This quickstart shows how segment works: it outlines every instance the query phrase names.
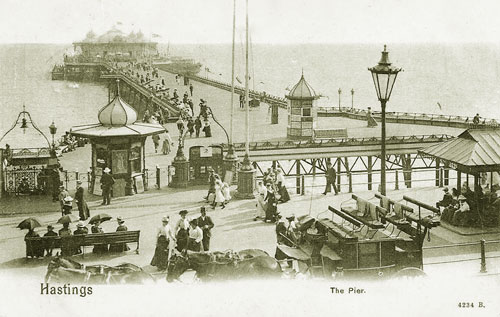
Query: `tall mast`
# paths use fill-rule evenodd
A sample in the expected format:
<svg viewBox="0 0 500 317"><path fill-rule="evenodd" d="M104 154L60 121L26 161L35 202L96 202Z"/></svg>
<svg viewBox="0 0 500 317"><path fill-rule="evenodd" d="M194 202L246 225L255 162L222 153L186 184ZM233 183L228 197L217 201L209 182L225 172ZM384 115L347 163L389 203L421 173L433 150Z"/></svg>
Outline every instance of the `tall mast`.
<svg viewBox="0 0 500 317"><path fill-rule="evenodd" d="M234 91L235 69L235 31L236 9L236 0L233 0L233 12L232 45L232 67L231 88L231 99L230 120L230 130L229 143L232 144L233 142L233 127L234 105Z"/></svg>
<svg viewBox="0 0 500 317"><path fill-rule="evenodd" d="M248 4L248 0L246 0L246 32L245 55L245 96L246 118L246 137L245 156L249 157L250 130L249 105L249 48L249 39Z"/></svg>

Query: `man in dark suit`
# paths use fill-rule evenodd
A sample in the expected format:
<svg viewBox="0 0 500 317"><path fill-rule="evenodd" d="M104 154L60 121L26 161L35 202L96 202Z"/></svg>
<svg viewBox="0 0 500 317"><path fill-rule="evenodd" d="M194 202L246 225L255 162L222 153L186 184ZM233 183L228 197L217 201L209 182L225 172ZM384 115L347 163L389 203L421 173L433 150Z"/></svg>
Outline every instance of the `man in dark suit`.
<svg viewBox="0 0 500 317"><path fill-rule="evenodd" d="M102 190L103 201L101 205L109 205L111 200L111 190L114 183L115 182L114 178L110 175L110 171L112 171L107 167L102 171L104 172L102 176L100 181Z"/></svg>
<svg viewBox="0 0 500 317"><path fill-rule="evenodd" d="M79 212L80 221L81 220L85 220L90 217L88 206L84 198L84 190L82 186L82 182L81 180L77 180L77 189L75 194L75 198Z"/></svg>
<svg viewBox="0 0 500 317"><path fill-rule="evenodd" d="M212 220L209 216L206 215L206 211L205 207L201 207L201 215L197 220L197 225L202 229L203 233L203 238L202 242L204 251L209 251L210 242L211 234L211 230L214 226L214 224Z"/></svg>
<svg viewBox="0 0 500 317"><path fill-rule="evenodd" d="M326 179L326 187L324 193L323 191L323 195L325 195L330 192L331 192L331 187L333 187L336 196L338 194L338 190L335 184L336 178L336 172L331 163L327 161L326 165L327 169L325 173Z"/></svg>

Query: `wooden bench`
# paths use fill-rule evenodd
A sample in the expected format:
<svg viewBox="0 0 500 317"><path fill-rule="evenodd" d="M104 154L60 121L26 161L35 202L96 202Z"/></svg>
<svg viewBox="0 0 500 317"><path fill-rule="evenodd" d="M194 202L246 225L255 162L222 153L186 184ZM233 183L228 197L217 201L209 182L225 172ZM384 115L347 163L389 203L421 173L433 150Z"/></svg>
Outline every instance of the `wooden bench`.
<svg viewBox="0 0 500 317"><path fill-rule="evenodd" d="M329 206L328 209L335 214L339 215L340 217L349 222L355 226L359 228L360 227L363 225L361 222L355 219L351 216L345 212L339 210L334 208L334 207Z"/></svg>
<svg viewBox="0 0 500 317"><path fill-rule="evenodd" d="M422 208L426 209L430 211L435 215L440 213L439 209L435 207L429 205L412 198L405 195L404 194L403 199L413 204L417 205L419 209L419 213L418 215L414 213L410 214L407 215L407 219L408 219L414 222L427 228L431 228L436 227L440 225L440 221L431 217L426 217L422 218L421 216L420 209Z"/></svg>
<svg viewBox="0 0 500 317"><path fill-rule="evenodd" d="M356 200L356 204L357 204L356 208L348 207L341 207L341 211L347 214L351 217L372 229L381 229L385 228L384 224L377 220L377 210L380 210L382 207L376 205L352 193L352 199ZM363 210L358 210L360 204L365 206ZM371 209L375 209L375 215L372 215ZM383 210L379 212L384 212Z"/></svg>
<svg viewBox="0 0 500 317"><path fill-rule="evenodd" d="M335 236L335 237L343 239L345 241L357 241L359 237L352 235L351 231L347 230L347 229L336 224L336 223L329 219L321 219L317 221L318 225L322 227L328 232L329 232Z"/></svg>
<svg viewBox="0 0 500 317"><path fill-rule="evenodd" d="M107 233L80 235L75 235L62 237L58 236L52 237L30 237L26 238L26 243L32 246L38 244L37 247L45 248L50 246L52 249L61 248L66 245L75 248L83 247L83 256L85 253L85 247L91 246L102 245L128 243L137 243L136 252L138 255L139 251L140 230L135 231L123 231Z"/></svg>
<svg viewBox="0 0 500 317"><path fill-rule="evenodd" d="M380 204L382 208L379 212L382 219L396 226L400 229L407 227L411 225L406 219L406 215L413 213L413 208L409 207L391 199L378 193L375 193L375 197L380 199ZM384 207L383 200L387 200L387 206ZM395 208L399 210L398 212L395 212Z"/></svg>

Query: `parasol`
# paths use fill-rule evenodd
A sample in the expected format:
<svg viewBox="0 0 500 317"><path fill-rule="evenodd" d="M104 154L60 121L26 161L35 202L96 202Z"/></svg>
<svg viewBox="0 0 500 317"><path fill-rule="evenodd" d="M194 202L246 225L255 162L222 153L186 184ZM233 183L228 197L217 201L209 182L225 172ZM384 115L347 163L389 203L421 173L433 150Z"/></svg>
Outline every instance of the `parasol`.
<svg viewBox="0 0 500 317"><path fill-rule="evenodd" d="M24 229L33 229L37 227L42 227L42 225L38 219L33 217L28 217L30 218L25 219L20 223L18 224L17 228Z"/></svg>
<svg viewBox="0 0 500 317"><path fill-rule="evenodd" d="M67 214L58 219L57 223L62 224L74 222L78 220L79 220L79 218L72 214Z"/></svg>
<svg viewBox="0 0 500 317"><path fill-rule="evenodd" d="M97 221L101 222L110 220L112 217L109 215L105 213L101 213L94 216L90 219L89 224L92 224L96 222Z"/></svg>

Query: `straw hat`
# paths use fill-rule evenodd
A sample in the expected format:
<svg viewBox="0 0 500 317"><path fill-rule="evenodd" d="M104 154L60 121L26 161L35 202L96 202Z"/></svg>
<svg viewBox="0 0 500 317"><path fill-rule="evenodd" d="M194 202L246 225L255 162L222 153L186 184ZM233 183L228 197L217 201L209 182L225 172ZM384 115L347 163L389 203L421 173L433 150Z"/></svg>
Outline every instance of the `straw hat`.
<svg viewBox="0 0 500 317"><path fill-rule="evenodd" d="M162 218L162 222L169 222L169 216L165 216Z"/></svg>
<svg viewBox="0 0 500 317"><path fill-rule="evenodd" d="M462 195L459 195L458 200L466 200L466 197Z"/></svg>
<svg viewBox="0 0 500 317"><path fill-rule="evenodd" d="M85 227L85 225L83 221L79 221L77 225L78 229L79 228Z"/></svg>
<svg viewBox="0 0 500 317"><path fill-rule="evenodd" d="M120 225L121 224L125 222L120 215L118 218L117 216L117 221Z"/></svg>
<svg viewBox="0 0 500 317"><path fill-rule="evenodd" d="M108 173L112 171L107 167L103 170L104 173Z"/></svg>

